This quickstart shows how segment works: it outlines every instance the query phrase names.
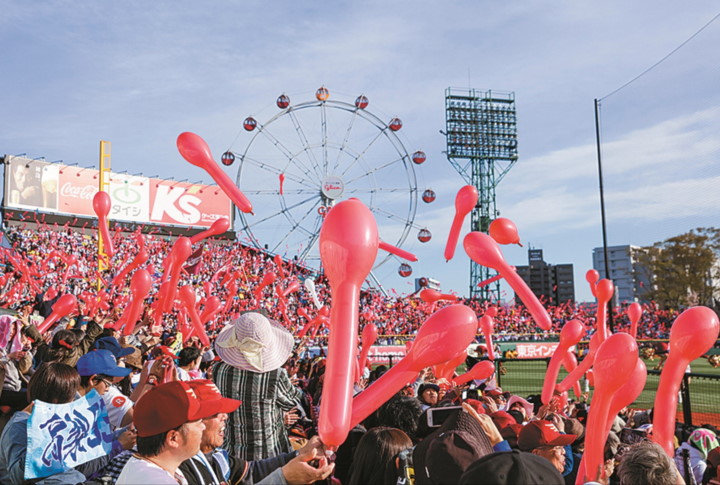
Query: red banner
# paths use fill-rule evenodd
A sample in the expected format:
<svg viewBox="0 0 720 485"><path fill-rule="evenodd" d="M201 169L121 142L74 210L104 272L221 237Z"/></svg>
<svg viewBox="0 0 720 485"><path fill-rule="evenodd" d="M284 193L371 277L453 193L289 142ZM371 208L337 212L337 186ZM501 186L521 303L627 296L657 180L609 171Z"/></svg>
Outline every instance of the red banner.
<svg viewBox="0 0 720 485"><path fill-rule="evenodd" d="M112 202L110 220L169 225L208 227L219 218L233 219L231 201L219 187L164 180L124 174L108 173L107 190ZM95 217L92 202L94 195L99 189L99 170L55 164L18 157L11 157L6 170L6 205L10 207L90 217Z"/></svg>

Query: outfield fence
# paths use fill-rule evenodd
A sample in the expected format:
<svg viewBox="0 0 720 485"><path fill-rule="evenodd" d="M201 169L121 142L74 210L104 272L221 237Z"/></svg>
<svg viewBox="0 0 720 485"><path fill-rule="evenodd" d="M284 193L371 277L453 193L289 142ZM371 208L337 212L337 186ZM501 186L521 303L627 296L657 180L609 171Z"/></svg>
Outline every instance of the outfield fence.
<svg viewBox="0 0 720 485"><path fill-rule="evenodd" d="M678 407L677 418L678 422L691 426L699 426L705 424L710 424L720 427L720 376L716 375L690 372L684 375L678 398ZM525 397L535 394L540 394L550 358L521 360L500 358L495 360L498 385L505 391ZM661 371L657 370L648 370L648 375L645 387L641 394L630 407L636 409L649 409L653 407ZM558 377L558 383L568 374L562 369ZM583 378L581 387L586 391L586 385ZM592 388L588 387L589 398L592 396Z"/></svg>

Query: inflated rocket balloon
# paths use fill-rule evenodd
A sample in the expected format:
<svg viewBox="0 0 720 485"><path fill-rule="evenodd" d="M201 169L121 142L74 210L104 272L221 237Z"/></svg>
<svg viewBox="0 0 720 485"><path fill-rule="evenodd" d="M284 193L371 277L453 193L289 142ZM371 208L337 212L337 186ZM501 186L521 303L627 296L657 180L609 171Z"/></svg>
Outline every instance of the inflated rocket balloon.
<svg viewBox="0 0 720 485"><path fill-rule="evenodd" d="M488 352L488 358L492 361L496 360L495 359L492 336L494 332L494 326L493 317L486 314L480 319L479 325L482 332L485 338L486 345Z"/></svg>
<svg viewBox="0 0 720 485"><path fill-rule="evenodd" d="M108 224L108 217L111 207L111 200L109 195L103 191L98 191L93 198L93 208L98 218L98 227L103 243L103 251L110 259L115 253L112 240L109 233Z"/></svg>
<svg viewBox="0 0 720 485"><path fill-rule="evenodd" d="M613 422L618 414L622 409L631 405L641 393L645 386L647 378L647 369L645 364L642 359L638 358L635 369L626 377L626 381L622 386L614 395L611 401L608 416L605 427L604 435L608 436L611 430Z"/></svg>
<svg viewBox="0 0 720 485"><path fill-rule="evenodd" d="M603 453L606 440L605 427L608 417L611 403L614 396L627 380L628 374L635 370L638 357L638 350L636 342L629 334L619 333L610 336L599 346L594 363L595 387L586 429L585 450L583 457L584 469L584 477L578 476L575 484L580 484L599 479L604 461Z"/></svg>
<svg viewBox="0 0 720 485"><path fill-rule="evenodd" d="M367 361L367 357L371 347L377 339L378 335L377 327L373 323L369 323L362 329L361 338L362 348L358 360L358 369L360 372L360 376L356 376L356 383L362 376L362 372L365 367Z"/></svg>
<svg viewBox="0 0 720 485"><path fill-rule="evenodd" d="M277 276L275 272L269 271L270 272L265 272L263 278L260 283L255 290L255 295L257 299L260 299L264 288L271 284L275 282Z"/></svg>
<svg viewBox="0 0 720 485"><path fill-rule="evenodd" d="M630 334L633 338L637 338L637 332L638 324L642 315L643 310L640 304L634 301L628 308L627 313L631 324L630 329Z"/></svg>
<svg viewBox="0 0 720 485"><path fill-rule="evenodd" d="M308 292L309 292L313 302L318 310L323 306L319 301L314 281L310 278L304 279L304 286Z"/></svg>
<svg viewBox="0 0 720 485"><path fill-rule="evenodd" d="M52 312L42 323L38 325L38 330L41 334L47 330L60 319L68 315L77 309L77 298L71 294L65 294L58 299L52 307Z"/></svg>
<svg viewBox="0 0 720 485"><path fill-rule="evenodd" d="M227 231L230 225L229 219L224 217L218 219L206 230L198 233L191 237L190 239L193 244L198 242L206 238L216 236L223 233Z"/></svg>
<svg viewBox="0 0 720 485"><path fill-rule="evenodd" d="M457 295L445 294L441 293L435 290L428 288L426 288L421 291L419 295L422 300L427 303L434 303L441 300L454 301L458 299Z"/></svg>
<svg viewBox="0 0 720 485"><path fill-rule="evenodd" d="M382 241L379 241L379 249L386 251L399 257L412 262L415 262L419 259L414 254Z"/></svg>
<svg viewBox="0 0 720 485"><path fill-rule="evenodd" d="M527 285L507 263L504 258L500 249L495 240L488 235L480 232L472 232L464 237L463 245L466 252L472 260L479 264L497 270L508 283L521 298L537 325L542 329L548 331L551 327L551 321L548 313Z"/></svg>
<svg viewBox="0 0 720 485"><path fill-rule="evenodd" d="M200 320L203 325L207 323L217 314L221 307L222 303L218 297L213 295L207 298L205 305L200 315Z"/></svg>
<svg viewBox="0 0 720 485"><path fill-rule="evenodd" d="M217 164L213 158L210 148L202 138L196 134L189 132L184 132L179 135L177 141L177 147L180 153L186 161L203 169L208 173L228 197L234 202L238 209L245 213L252 213L252 204L221 168Z"/></svg>
<svg viewBox="0 0 720 485"><path fill-rule="evenodd" d="M467 349L465 348L460 350L461 351L448 361L437 364L433 367L433 371L436 377L448 380L451 380L455 374L456 369L466 361L467 357Z"/></svg>
<svg viewBox="0 0 720 485"><path fill-rule="evenodd" d="M565 392L587 372L593 364L597 350L602 342L598 333L596 332L591 337L589 345L589 351L580 364L567 375L560 383L556 385L556 390L559 392Z"/></svg>
<svg viewBox="0 0 720 485"><path fill-rule="evenodd" d="M125 277L134 269L143 264L147 261L149 257L149 253L145 249L141 249L132 261L121 270L113 279L111 286L116 286L124 282Z"/></svg>
<svg viewBox="0 0 720 485"><path fill-rule="evenodd" d="M353 385L358 333L360 288L367 277L376 259L379 245L377 224L370 210L359 200L352 198L338 203L326 214L319 236L320 257L331 288L332 302L327 360L318 427L320 438L327 447L335 448L344 442L351 427L350 421L352 408Z"/></svg>
<svg viewBox="0 0 720 485"><path fill-rule="evenodd" d="M585 326L578 320L571 320L563 326L559 337L560 341L552 356L547 369L541 395L541 399L544 404L548 404L552 398L555 385L561 364L566 357L570 348L578 343L583 337L585 333Z"/></svg>
<svg viewBox="0 0 720 485"><path fill-rule="evenodd" d="M467 372L459 376L452 380L454 386L460 386L472 380L484 380L490 378L495 371L495 366L492 361L484 360L486 361L481 361L476 364Z"/></svg>
<svg viewBox="0 0 720 485"><path fill-rule="evenodd" d="M596 298L596 286L600 276L598 270L593 269L586 271L586 281L589 283L592 295Z"/></svg>
<svg viewBox="0 0 720 485"><path fill-rule="evenodd" d="M519 244L522 248L516 225L510 220L506 218L500 217L492 221L489 226L488 231L489 235L497 242L500 244Z"/></svg>
<svg viewBox="0 0 720 485"><path fill-rule="evenodd" d="M299 290L300 286L298 281L297 280L293 280L282 292L282 297L286 298L291 294Z"/></svg>
<svg viewBox="0 0 720 485"><path fill-rule="evenodd" d="M146 269L138 269L133 275L131 279L130 287L132 299L127 310L123 315L123 320L125 324L123 331L123 335L131 335L142 313L144 306L144 300L147 296L152 286L152 280Z"/></svg>
<svg viewBox="0 0 720 485"><path fill-rule="evenodd" d="M573 352L567 352L563 361L563 366L568 373L571 373L578 365L577 358ZM574 394L577 400L582 398L582 393L579 381L577 379L572 386Z"/></svg>
<svg viewBox="0 0 720 485"><path fill-rule="evenodd" d="M210 342L196 308L196 299L197 297L194 290L189 286L183 286L178 290L178 295L189 317L195 333L200 339L203 345L210 346Z"/></svg>
<svg viewBox="0 0 720 485"><path fill-rule="evenodd" d="M603 279L596 284L596 296L598 301L597 306L596 331L600 336L601 341L604 341L608 334L607 324L606 326L607 308L608 304L611 300L614 292L614 286L611 280Z"/></svg>
<svg viewBox="0 0 720 485"><path fill-rule="evenodd" d="M473 340L478 324L474 311L468 307L456 304L442 308L429 317L419 330L413 344L405 357L361 393L355 397L352 403L352 417L350 425L354 426L362 421L389 399L406 384L415 380L420 370L448 361L466 349Z"/></svg>
<svg viewBox="0 0 720 485"><path fill-rule="evenodd" d="M675 427L678 392L682 379L688 365L712 348L718 337L720 326L717 314L709 308L702 306L698 306L687 309L679 315L671 327L668 357L663 367L655 399L653 418L653 440L664 448L668 455L672 457L674 452L673 441Z"/></svg>
<svg viewBox="0 0 720 485"><path fill-rule="evenodd" d="M466 185L459 190L456 196L455 203L455 214L444 252L444 256L447 261L451 260L454 255L459 237L465 217L474 209L477 204L479 195L476 187L470 185Z"/></svg>
<svg viewBox="0 0 720 485"><path fill-rule="evenodd" d="M492 277L482 281L477 284L477 287L483 287L502 279L502 275L499 274Z"/></svg>
<svg viewBox="0 0 720 485"><path fill-rule="evenodd" d="M285 174L284 173L280 173L278 177L279 177L279 191L280 195L283 195L283 190L285 178Z"/></svg>

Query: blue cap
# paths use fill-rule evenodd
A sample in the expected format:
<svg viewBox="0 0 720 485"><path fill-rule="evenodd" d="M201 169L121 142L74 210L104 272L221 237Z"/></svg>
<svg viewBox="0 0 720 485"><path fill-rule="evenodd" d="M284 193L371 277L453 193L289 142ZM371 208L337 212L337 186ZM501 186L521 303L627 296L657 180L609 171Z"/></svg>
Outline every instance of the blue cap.
<svg viewBox="0 0 720 485"><path fill-rule="evenodd" d="M123 348L115 337L107 336L96 340L94 344L95 349L102 350L108 350L114 355L117 360L128 355L134 352L134 348L132 347Z"/></svg>
<svg viewBox="0 0 720 485"><path fill-rule="evenodd" d="M94 350L82 356L78 361L76 367L81 376L91 376L96 374L100 374L115 377L124 377L130 374L131 369L118 366L115 356L108 350Z"/></svg>

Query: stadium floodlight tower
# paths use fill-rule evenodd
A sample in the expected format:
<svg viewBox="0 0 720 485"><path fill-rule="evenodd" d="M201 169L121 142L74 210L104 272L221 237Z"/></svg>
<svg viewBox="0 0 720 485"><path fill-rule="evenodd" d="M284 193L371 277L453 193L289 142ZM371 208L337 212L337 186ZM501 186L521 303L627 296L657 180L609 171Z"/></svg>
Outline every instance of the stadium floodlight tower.
<svg viewBox="0 0 720 485"><path fill-rule="evenodd" d="M478 204L471 213L471 231L488 232L489 225L499 214L496 208L495 189L517 160L517 130L514 92L484 91L467 88L455 88L449 87L445 94L447 158L451 164L469 185L476 187L479 195ZM471 260L470 273L469 296L487 300L500 300L500 286L498 282L478 288L477 284L491 277L490 269L479 265Z"/></svg>

